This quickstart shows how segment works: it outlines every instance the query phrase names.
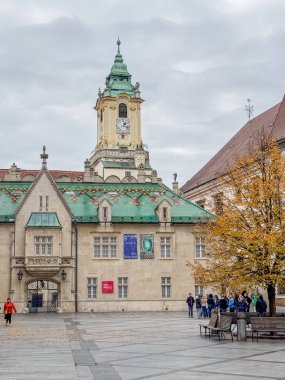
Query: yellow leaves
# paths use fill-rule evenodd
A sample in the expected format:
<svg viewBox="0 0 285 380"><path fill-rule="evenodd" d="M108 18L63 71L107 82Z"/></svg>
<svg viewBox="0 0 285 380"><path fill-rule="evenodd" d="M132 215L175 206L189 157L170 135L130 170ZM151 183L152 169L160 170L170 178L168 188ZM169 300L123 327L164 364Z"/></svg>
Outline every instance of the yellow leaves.
<svg viewBox="0 0 285 380"><path fill-rule="evenodd" d="M211 256L202 263L194 263L192 270L201 285L213 285L226 284L232 288L242 285L258 285L266 287L270 284L275 284L283 279L285 251L285 159L281 154L278 144L269 138L261 137L257 145L249 148L249 155L240 158L236 164L223 179L219 190L223 195L223 213L217 216L216 221L207 223L205 232L206 240Z"/></svg>

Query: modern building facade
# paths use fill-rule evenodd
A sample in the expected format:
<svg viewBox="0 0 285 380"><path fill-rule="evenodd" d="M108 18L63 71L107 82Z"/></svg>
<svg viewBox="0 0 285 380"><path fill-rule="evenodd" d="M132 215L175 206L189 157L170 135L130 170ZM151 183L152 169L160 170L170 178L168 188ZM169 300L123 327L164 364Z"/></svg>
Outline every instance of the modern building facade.
<svg viewBox="0 0 285 380"><path fill-rule="evenodd" d="M90 158L85 161L83 172L54 170L48 171L48 155L44 146L41 156L42 163L40 170L21 170L14 163L10 169L0 169L0 301L4 301L8 295L12 297L20 312L62 311L66 312L168 310L184 310L187 293L202 290L196 284L187 263L198 259L205 248L203 239L195 233L196 225L212 217L210 213L178 195L178 184L174 182L173 191L164 185L150 165L149 154L141 139L141 108L142 100L138 82L134 86L120 52L120 41L118 41L118 50L110 74L106 79L105 90L99 92L95 108L97 115L97 142Z"/></svg>

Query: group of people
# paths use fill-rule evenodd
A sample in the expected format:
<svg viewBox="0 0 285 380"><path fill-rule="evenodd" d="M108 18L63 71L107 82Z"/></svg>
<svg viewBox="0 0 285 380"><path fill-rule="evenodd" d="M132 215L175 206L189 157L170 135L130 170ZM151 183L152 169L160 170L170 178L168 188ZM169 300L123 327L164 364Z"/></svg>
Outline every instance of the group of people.
<svg viewBox="0 0 285 380"><path fill-rule="evenodd" d="M214 309L218 309L222 312L249 312L252 304L253 306L253 311L258 313L259 316L262 316L266 313L267 307L266 301L264 300L262 295L257 292L252 293L249 297L248 291L244 291L236 294L231 293L227 296L223 295L219 298L217 295L209 294L206 296L202 294L199 295L194 298L190 292L186 302L188 305L188 314L189 318L193 318L193 312L194 306L197 311L197 315L198 319L203 318L211 317L211 314Z"/></svg>

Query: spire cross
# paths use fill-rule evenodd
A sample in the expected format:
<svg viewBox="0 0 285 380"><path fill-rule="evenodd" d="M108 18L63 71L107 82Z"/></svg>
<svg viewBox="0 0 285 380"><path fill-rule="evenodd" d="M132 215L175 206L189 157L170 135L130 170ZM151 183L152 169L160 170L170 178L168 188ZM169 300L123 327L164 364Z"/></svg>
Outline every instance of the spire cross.
<svg viewBox="0 0 285 380"><path fill-rule="evenodd" d="M119 38L119 35L118 37L117 43L118 47L118 52L116 53L120 54L120 46L121 42Z"/></svg>
<svg viewBox="0 0 285 380"><path fill-rule="evenodd" d="M251 104L251 99L247 99L248 105L245 106L245 110L249 119L250 121L251 119L251 118L253 115L254 108Z"/></svg>
<svg viewBox="0 0 285 380"><path fill-rule="evenodd" d="M45 167L47 163L46 161L48 158L48 154L46 154L46 148L44 144L43 148L43 152L40 156L40 158L43 160L42 163Z"/></svg>

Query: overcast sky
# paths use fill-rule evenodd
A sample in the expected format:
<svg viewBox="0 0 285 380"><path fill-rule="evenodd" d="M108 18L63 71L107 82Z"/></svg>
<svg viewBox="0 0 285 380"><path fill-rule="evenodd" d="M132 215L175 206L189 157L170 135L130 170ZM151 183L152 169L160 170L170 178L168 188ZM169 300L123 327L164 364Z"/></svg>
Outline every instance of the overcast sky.
<svg viewBox="0 0 285 380"><path fill-rule="evenodd" d="M255 116L280 102L285 92L285 0L56 0L1 0L0 5L0 147L1 157L0 168L9 168L14 161L22 169L37 169L41 167L40 155L43 143L47 146L49 169L74 170L83 170L84 162L96 145L96 115L92 108L95 104L99 87L103 87L116 53L116 41L119 34L122 43L121 50L134 84L139 80L144 101L142 108L142 124L143 142L149 146L151 165L169 186L176 171L181 186L197 172L248 120L244 109L249 97L252 101Z"/></svg>

